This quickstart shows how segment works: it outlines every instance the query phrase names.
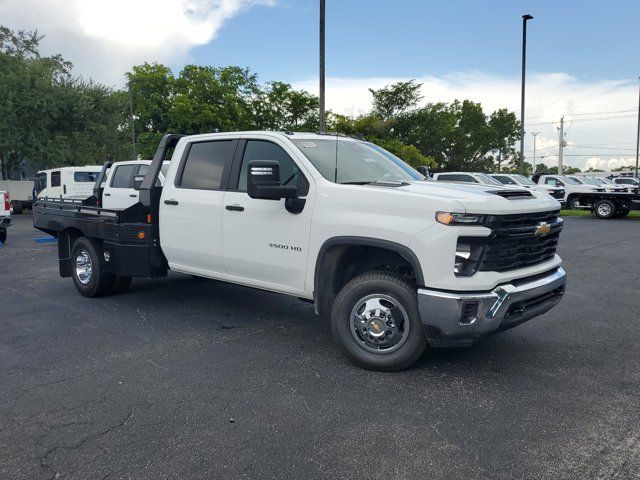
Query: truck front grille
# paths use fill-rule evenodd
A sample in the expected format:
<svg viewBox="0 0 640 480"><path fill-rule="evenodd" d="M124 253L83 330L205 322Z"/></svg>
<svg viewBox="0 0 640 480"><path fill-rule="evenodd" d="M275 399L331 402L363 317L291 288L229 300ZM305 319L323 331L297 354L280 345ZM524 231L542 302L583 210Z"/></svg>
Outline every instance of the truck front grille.
<svg viewBox="0 0 640 480"><path fill-rule="evenodd" d="M550 193L553 198L561 200L562 199L564 199L565 192L563 191L565 190L552 190Z"/></svg>
<svg viewBox="0 0 640 480"><path fill-rule="evenodd" d="M490 237L460 237L459 242L468 243L485 247L477 270L504 272L536 265L551 260L555 255L563 222L558 216L559 211L554 211L516 215L489 216L486 226L492 229ZM549 233L540 232L540 226L546 224L550 229Z"/></svg>

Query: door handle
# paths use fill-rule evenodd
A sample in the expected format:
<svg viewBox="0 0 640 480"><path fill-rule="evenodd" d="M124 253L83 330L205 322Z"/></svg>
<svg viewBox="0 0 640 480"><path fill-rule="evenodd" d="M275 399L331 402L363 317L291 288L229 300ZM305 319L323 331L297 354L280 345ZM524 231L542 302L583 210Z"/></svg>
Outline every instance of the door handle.
<svg viewBox="0 0 640 480"><path fill-rule="evenodd" d="M225 208L230 211L244 211L244 207L243 207L239 205L227 205Z"/></svg>
<svg viewBox="0 0 640 480"><path fill-rule="evenodd" d="M109 193L104 193L104 196L111 196L111 194Z"/></svg>
<svg viewBox="0 0 640 480"><path fill-rule="evenodd" d="M164 200L164 204L169 205L178 205L179 202L175 200Z"/></svg>
<svg viewBox="0 0 640 480"><path fill-rule="evenodd" d="M130 194L129 196L134 198L138 196L134 194Z"/></svg>

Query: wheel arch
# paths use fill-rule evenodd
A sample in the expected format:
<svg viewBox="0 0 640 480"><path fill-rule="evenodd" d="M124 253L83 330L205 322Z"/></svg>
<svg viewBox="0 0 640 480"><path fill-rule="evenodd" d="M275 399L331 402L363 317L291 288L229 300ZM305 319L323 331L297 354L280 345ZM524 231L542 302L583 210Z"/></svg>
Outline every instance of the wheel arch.
<svg viewBox="0 0 640 480"><path fill-rule="evenodd" d="M314 278L314 290L313 294L316 313L322 315L329 313L332 303L340 288L352 278L369 268L375 268L376 264L384 265L389 261L391 265L401 268L410 268L414 283L424 285L423 271L417 256L409 247L389 240L354 236L340 236L328 239L320 247L315 265ZM348 256L350 261L345 265L342 261Z"/></svg>
<svg viewBox="0 0 640 480"><path fill-rule="evenodd" d="M84 236L82 231L73 227L69 227L57 233L56 235L58 242L58 255L60 276L64 278L71 277L72 273L73 263L71 258L73 245L76 239Z"/></svg>

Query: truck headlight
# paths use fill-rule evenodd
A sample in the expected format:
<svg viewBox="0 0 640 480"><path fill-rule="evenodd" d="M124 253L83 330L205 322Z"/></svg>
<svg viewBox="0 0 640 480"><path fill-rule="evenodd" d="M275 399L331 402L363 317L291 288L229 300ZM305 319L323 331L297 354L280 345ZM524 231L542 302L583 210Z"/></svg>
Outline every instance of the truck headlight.
<svg viewBox="0 0 640 480"><path fill-rule="evenodd" d="M437 222L446 225L482 225L484 222L484 216L476 214L467 214L444 212L437 212L435 218Z"/></svg>
<svg viewBox="0 0 640 480"><path fill-rule="evenodd" d="M482 256L484 252L484 246L458 242L457 244L454 263L454 274L457 276L470 276L476 273L479 267Z"/></svg>

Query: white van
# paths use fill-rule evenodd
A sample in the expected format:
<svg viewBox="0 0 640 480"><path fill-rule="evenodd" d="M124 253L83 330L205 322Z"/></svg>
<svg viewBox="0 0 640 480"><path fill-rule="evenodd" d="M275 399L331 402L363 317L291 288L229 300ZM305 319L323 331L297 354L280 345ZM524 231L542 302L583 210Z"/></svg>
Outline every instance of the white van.
<svg viewBox="0 0 640 480"><path fill-rule="evenodd" d="M81 167L64 167L40 171L36 175L34 185L35 195L39 198L49 197L50 198L86 198L92 194L95 182L101 170L102 166L85 166Z"/></svg>

